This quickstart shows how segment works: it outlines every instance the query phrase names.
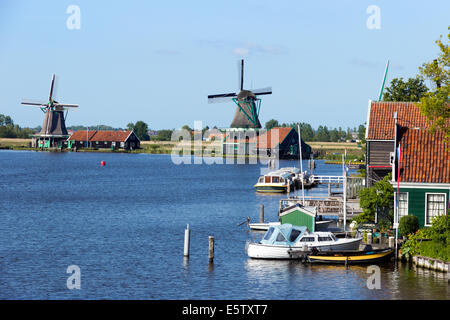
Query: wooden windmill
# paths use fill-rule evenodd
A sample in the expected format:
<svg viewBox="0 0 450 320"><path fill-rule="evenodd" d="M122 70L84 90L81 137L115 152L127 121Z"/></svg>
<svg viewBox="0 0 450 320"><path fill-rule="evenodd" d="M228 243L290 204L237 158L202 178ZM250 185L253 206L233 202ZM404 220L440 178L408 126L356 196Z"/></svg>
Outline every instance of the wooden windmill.
<svg viewBox="0 0 450 320"><path fill-rule="evenodd" d="M230 126L232 128L250 128L259 129L262 127L259 119L259 115L261 104L261 99L257 96L272 94L272 88L270 87L253 90L244 90L243 86L244 82L244 60L242 59L239 64L239 89L238 93L231 93L208 95L208 103L224 102L232 100L237 106L233 120Z"/></svg>
<svg viewBox="0 0 450 320"><path fill-rule="evenodd" d="M68 108L76 108L79 106L75 104L66 104L60 103L53 99L53 94L55 79L55 74L52 74L51 84L48 102L40 102L25 100L20 104L40 107L45 115L41 131L37 134L33 135L33 146L47 148L61 148L64 142L69 136L66 128L65 121L67 114ZM64 115L64 110L67 113Z"/></svg>

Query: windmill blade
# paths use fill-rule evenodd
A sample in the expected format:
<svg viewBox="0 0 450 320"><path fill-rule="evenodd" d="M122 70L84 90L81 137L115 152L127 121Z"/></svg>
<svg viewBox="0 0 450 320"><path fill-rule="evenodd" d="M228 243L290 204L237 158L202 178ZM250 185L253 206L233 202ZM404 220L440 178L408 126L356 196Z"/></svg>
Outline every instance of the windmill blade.
<svg viewBox="0 0 450 320"><path fill-rule="evenodd" d="M76 104L65 104L55 103L54 106L57 107L62 107L66 108L68 107L73 108L77 108L80 106Z"/></svg>
<svg viewBox="0 0 450 320"><path fill-rule="evenodd" d="M244 78L244 60L242 59L240 60L239 60L237 64L238 70L238 91L242 91L243 90Z"/></svg>
<svg viewBox="0 0 450 320"><path fill-rule="evenodd" d="M272 94L272 87L268 87L264 88L253 90L251 91L256 95L265 95Z"/></svg>
<svg viewBox="0 0 450 320"><path fill-rule="evenodd" d="M46 102L30 100L22 100L21 104L23 105L40 106L40 107L47 106L47 103Z"/></svg>
<svg viewBox="0 0 450 320"><path fill-rule="evenodd" d="M237 94L235 93L227 93L225 94L220 94L212 95L208 95L208 103L214 103L230 101L233 98L237 97Z"/></svg>
<svg viewBox="0 0 450 320"><path fill-rule="evenodd" d="M49 101L52 101L52 98L54 86L55 78L55 74L52 75L51 86L49 96Z"/></svg>

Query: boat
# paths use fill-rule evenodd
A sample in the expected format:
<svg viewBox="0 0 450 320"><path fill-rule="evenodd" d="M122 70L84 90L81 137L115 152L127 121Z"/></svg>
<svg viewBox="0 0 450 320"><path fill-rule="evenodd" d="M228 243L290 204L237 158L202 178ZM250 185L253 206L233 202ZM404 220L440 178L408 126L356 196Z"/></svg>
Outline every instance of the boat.
<svg viewBox="0 0 450 320"><path fill-rule="evenodd" d="M306 261L313 263L343 264L354 264L373 263L377 262L386 261L392 257L394 253L394 249L390 248L385 249L369 250L351 252L317 252L306 255ZM302 252L298 252L299 257L305 254ZM290 253L295 256L296 254L294 250Z"/></svg>
<svg viewBox="0 0 450 320"><path fill-rule="evenodd" d="M281 225L281 222L269 222L265 223L249 223L248 225L251 230L256 231L266 231L268 230L270 226ZM328 228L329 224L333 222L333 220L326 220L320 221L316 220L315 225L316 230L321 231L319 230L324 230Z"/></svg>
<svg viewBox="0 0 450 320"><path fill-rule="evenodd" d="M257 182L254 186L257 192L274 193L284 193L289 191L293 191L295 186L295 180L298 179L301 174L300 169L293 167L288 167L286 168L282 168L275 171L270 172L267 174L260 177Z"/></svg>
<svg viewBox="0 0 450 320"><path fill-rule="evenodd" d="M281 222L269 222L267 223L251 223L248 225L251 230L258 231L267 231L271 225L272 226L278 225L277 226L281 224Z"/></svg>
<svg viewBox="0 0 450 320"><path fill-rule="evenodd" d="M292 250L308 252L313 248L319 251L338 251L357 250L361 242L362 238L348 238L342 239L336 238L332 232L309 232L307 227L303 226L295 226L290 224L271 225L260 242L256 243L247 243L246 248L247 253L250 258L271 259L299 259L301 256L291 255Z"/></svg>

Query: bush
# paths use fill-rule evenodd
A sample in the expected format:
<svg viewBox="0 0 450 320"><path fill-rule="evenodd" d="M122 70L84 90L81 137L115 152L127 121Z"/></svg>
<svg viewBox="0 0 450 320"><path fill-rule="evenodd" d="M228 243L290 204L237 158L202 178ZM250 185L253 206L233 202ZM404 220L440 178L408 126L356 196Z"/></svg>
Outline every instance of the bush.
<svg viewBox="0 0 450 320"><path fill-rule="evenodd" d="M407 235L415 233L419 228L419 224L418 219L416 216L412 215L408 215L400 218L399 223L399 231L402 235L407 236Z"/></svg>

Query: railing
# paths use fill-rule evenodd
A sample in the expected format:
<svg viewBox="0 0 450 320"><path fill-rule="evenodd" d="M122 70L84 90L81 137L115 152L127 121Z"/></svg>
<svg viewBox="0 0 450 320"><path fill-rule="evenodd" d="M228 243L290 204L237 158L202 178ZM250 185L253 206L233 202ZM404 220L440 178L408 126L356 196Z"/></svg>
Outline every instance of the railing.
<svg viewBox="0 0 450 320"><path fill-rule="evenodd" d="M318 175L314 175L311 177L315 183L332 184L343 183L344 181L344 177L342 176L326 176Z"/></svg>

